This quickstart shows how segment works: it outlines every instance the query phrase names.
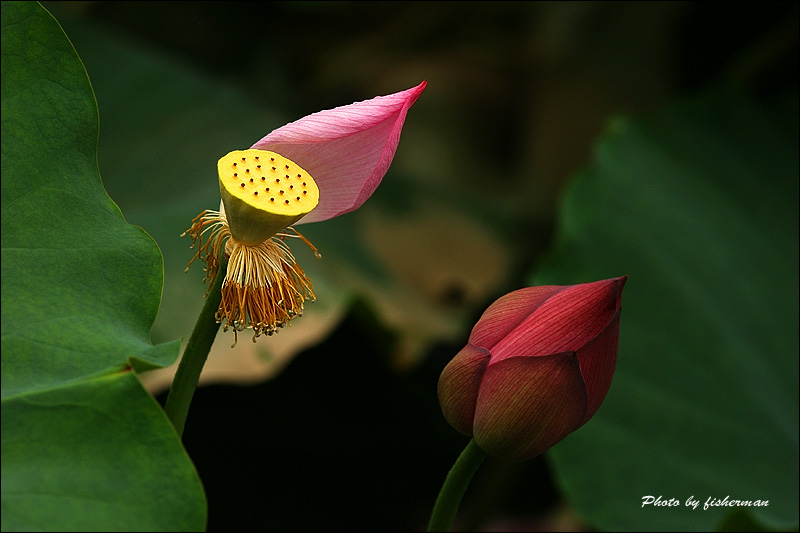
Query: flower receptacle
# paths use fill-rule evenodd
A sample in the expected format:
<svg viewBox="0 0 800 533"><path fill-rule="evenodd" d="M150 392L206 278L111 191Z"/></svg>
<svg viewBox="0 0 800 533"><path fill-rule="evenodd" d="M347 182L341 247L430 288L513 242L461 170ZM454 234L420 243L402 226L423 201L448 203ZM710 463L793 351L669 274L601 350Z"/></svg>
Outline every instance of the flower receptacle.
<svg viewBox="0 0 800 533"><path fill-rule="evenodd" d="M233 239L243 244L256 246L297 221L314 209L319 201L319 189L310 174L294 162L274 152L255 149L233 151L220 159L218 165L220 192Z"/></svg>

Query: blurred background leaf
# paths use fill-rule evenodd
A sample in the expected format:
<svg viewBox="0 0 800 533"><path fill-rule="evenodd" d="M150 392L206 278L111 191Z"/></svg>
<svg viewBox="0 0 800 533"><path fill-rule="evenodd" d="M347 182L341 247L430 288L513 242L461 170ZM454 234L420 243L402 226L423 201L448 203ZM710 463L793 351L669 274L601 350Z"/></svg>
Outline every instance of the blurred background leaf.
<svg viewBox="0 0 800 533"><path fill-rule="evenodd" d="M722 507L686 512L685 501L692 495L703 505L709 497L769 501L769 506L747 509L764 527L786 529L798 524L798 171L797 100L761 106L737 92L713 91L684 104L672 106L645 120L615 119L598 145L593 164L573 180L564 200L555 250L531 280L531 284L572 283L627 274L619 358L614 384L596 419L550 452L559 482L592 522L609 530L707 530L717 528L731 509ZM630 503L647 495L680 499L679 509L643 509Z"/></svg>
<svg viewBox="0 0 800 533"><path fill-rule="evenodd" d="M172 364L178 354L178 342L151 345L149 333L157 312L162 283L162 261L155 243L144 231L127 223L102 187L96 161L97 107L87 75L69 40L51 15L35 2L6 2L2 4L2 310L2 530L198 530L204 527L206 506L200 480L164 413L131 372Z"/></svg>
<svg viewBox="0 0 800 533"><path fill-rule="evenodd" d="M184 437L209 493L209 530L296 529L399 530L422 529L443 478L465 442L443 420L435 397L437 374L464 343L475 320L492 300L527 283L552 239L561 193L570 176L588 164L595 139L608 128L609 116L639 116L712 85L732 85L749 92L758 103L797 97L797 4L526 2L429 2L53 2L92 75L103 118L99 157L107 188L131 221L149 230L166 257L164 301L153 332L154 341L188 336L202 300L201 270L182 273L191 253L179 235L200 210L218 205L214 161L227 151L249 145L271 130L308 113L407 88L426 78L429 87L410 111L394 163L379 190L362 209L329 222L304 226L301 230L322 250L322 261L296 246L297 256L314 281L318 299L292 327L254 345L244 336L231 351L232 337L220 334L203 381L222 383L198 390ZM507 531L601 527L608 520L565 487L557 460L558 485L551 484L552 466L543 457L518 466L487 460L466 497L459 529ZM605 497L596 503L607 515L640 508L641 494L628 503ZM694 529L712 528L717 522L683 510ZM163 390L170 375L151 377L151 390ZM670 273L674 265L665 262L658 270Z"/></svg>

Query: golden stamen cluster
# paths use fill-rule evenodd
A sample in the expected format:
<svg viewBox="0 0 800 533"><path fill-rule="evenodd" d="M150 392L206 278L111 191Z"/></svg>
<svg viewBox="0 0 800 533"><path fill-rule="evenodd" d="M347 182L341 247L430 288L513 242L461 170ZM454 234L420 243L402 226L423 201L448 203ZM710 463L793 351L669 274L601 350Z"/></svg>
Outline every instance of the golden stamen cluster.
<svg viewBox="0 0 800 533"><path fill-rule="evenodd" d="M192 248L197 247L197 251L189 264L199 257L204 264L205 280L211 288L220 265L219 260L223 245L228 264L221 291L221 303L216 315L217 323L223 323L224 332L231 328L236 332L251 328L254 332L253 341L262 334L271 335L298 316L302 316L305 300L315 300L311 282L297 263L284 239L297 236L307 243L318 256L315 248L293 228L289 227L296 235L280 233L256 245L243 244L233 238L224 212L204 211L193 220L192 225L183 235L189 234L193 241Z"/></svg>
<svg viewBox="0 0 800 533"><path fill-rule="evenodd" d="M229 256L227 272L222 291L222 300L217 315L217 321L225 320L224 331L231 327L237 332L251 327L255 334L253 340L262 334L271 335L297 316L302 316L305 299L315 300L312 285L281 236L276 236L256 246L243 245L230 238L226 246L226 252Z"/></svg>
<svg viewBox="0 0 800 533"><path fill-rule="evenodd" d="M218 211L205 210L193 219L191 227L180 236L184 238L188 233L192 239L191 249L198 248L185 270L187 273L194 260L200 258L203 263L205 275L204 282L208 284L208 290L210 290L219 268L220 253L225 242L231 236L230 229L224 214Z"/></svg>

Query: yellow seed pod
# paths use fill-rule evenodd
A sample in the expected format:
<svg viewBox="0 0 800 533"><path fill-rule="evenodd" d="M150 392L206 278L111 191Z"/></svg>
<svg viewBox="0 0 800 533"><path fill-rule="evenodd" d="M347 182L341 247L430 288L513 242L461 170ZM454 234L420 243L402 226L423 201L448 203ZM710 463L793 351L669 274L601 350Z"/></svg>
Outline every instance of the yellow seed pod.
<svg viewBox="0 0 800 533"><path fill-rule="evenodd" d="M244 244L254 246L263 242L303 217L317 206L319 199L319 190L313 178L297 164L285 157L273 152L255 149L232 151L218 161L220 192L233 239Z"/></svg>

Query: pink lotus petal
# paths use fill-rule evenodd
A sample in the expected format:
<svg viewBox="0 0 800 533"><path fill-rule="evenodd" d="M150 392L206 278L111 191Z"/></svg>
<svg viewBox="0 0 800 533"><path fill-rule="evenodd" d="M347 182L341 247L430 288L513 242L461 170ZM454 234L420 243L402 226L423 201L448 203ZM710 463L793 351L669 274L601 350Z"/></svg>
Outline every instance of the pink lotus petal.
<svg viewBox="0 0 800 533"><path fill-rule="evenodd" d="M474 424L474 439L482 449L495 456L517 461L527 460L540 454L561 440L580 425L584 418L587 405L587 396L575 352L565 352L541 357L516 357L508 358L499 363L487 366L479 391Z"/></svg>
<svg viewBox="0 0 800 533"><path fill-rule="evenodd" d="M564 351L576 351L605 329L620 306L621 285L625 280L611 279L569 286L552 296L539 306L512 331L493 347L491 365L508 357L523 355L531 356L552 354ZM524 346L524 352L519 351Z"/></svg>
<svg viewBox="0 0 800 533"><path fill-rule="evenodd" d="M404 91L311 114L275 130L254 144L252 148L274 151L292 160L309 172L319 186L320 198L318 206L296 224L326 220L357 209L372 195L386 173L393 159L407 112L426 87L426 81L417 86Z"/></svg>

